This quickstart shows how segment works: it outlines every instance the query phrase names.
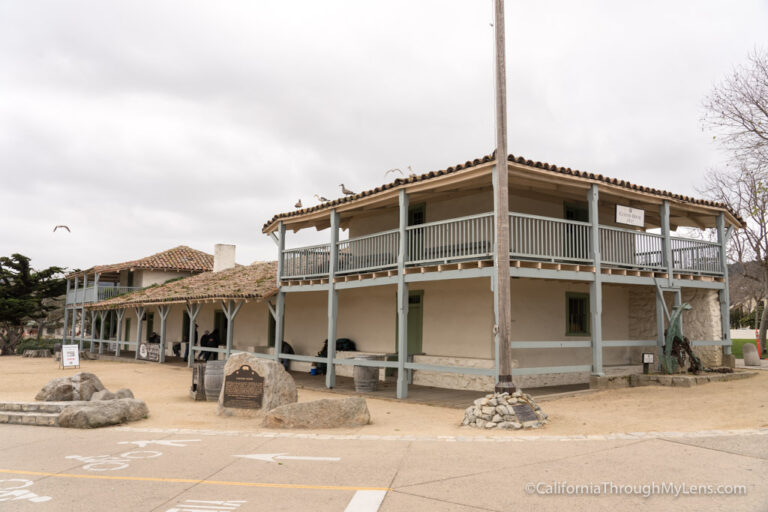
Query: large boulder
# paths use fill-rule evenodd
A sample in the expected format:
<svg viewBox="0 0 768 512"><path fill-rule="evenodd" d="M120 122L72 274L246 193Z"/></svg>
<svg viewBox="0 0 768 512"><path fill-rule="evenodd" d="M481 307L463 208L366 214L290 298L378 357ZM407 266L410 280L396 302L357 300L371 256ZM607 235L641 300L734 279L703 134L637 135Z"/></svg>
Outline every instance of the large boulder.
<svg viewBox="0 0 768 512"><path fill-rule="evenodd" d="M55 378L48 382L34 398L39 401L77 401L79 400L88 401L94 393L105 389L103 385L97 376L91 373L85 372L80 372L68 377L63 377Z"/></svg>
<svg viewBox="0 0 768 512"><path fill-rule="evenodd" d="M297 401L297 392L294 380L282 365L272 360L257 357L248 353L239 353L233 355L228 359L224 368L224 380L218 400L217 414L230 416L230 415L254 417L262 417L267 412L277 407ZM255 373L254 378L260 382L261 394L261 400L240 400L238 406L234 406L231 392L234 388L231 379L229 387L227 379L237 372L241 374L248 371L245 366ZM251 397L253 390L258 388L259 384L249 386L241 386Z"/></svg>
<svg viewBox="0 0 768 512"><path fill-rule="evenodd" d="M120 399L116 400L94 401L87 404L75 404L65 407L58 418L59 427L72 428L95 428L119 424L126 422L140 420L148 417L149 411L144 401L135 399Z"/></svg>
<svg viewBox="0 0 768 512"><path fill-rule="evenodd" d="M135 398L133 393L130 389L126 388L123 388L119 389L115 392L116 398L120 399L121 398Z"/></svg>
<svg viewBox="0 0 768 512"><path fill-rule="evenodd" d="M745 343L742 347L743 354L744 358L744 362L745 366L761 366L760 356L759 356L756 345L752 343Z"/></svg>
<svg viewBox="0 0 768 512"><path fill-rule="evenodd" d="M125 397L119 397L114 393L106 389L99 391L92 394L90 401L95 401L114 400L118 398L127 398Z"/></svg>
<svg viewBox="0 0 768 512"><path fill-rule="evenodd" d="M314 401L288 404L276 408L268 412L263 423L266 428L324 428L355 427L370 424L370 416L365 399L358 397L351 397L342 399L322 399Z"/></svg>

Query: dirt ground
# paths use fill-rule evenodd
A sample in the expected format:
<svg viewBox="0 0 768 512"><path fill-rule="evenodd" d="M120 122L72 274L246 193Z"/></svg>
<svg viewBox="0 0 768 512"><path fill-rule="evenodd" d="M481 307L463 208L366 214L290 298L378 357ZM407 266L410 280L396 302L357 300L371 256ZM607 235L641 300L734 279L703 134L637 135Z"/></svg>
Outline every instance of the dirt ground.
<svg viewBox="0 0 768 512"><path fill-rule="evenodd" d="M541 405L550 417L551 423L535 433L542 435L580 435L655 431L659 432L768 427L768 372L760 372L756 377L731 382L711 383L690 388L646 387L599 391L545 401ZM149 419L130 424L136 427L263 431L254 419L217 417L215 402L195 402L189 398L188 390L191 382L191 370L187 368L150 364L103 361L83 361L81 370L60 370L52 359L36 359L6 356L0 358L0 401L32 401L38 390L50 379L83 371L96 373L108 389L131 388L137 398L145 399L150 411ZM368 398L367 402L372 418L372 424L361 428L317 432L350 433L377 435L488 435L492 432L461 427L462 410ZM336 394L299 389L299 402L324 398L341 398ZM521 432L493 431L493 435L521 435Z"/></svg>

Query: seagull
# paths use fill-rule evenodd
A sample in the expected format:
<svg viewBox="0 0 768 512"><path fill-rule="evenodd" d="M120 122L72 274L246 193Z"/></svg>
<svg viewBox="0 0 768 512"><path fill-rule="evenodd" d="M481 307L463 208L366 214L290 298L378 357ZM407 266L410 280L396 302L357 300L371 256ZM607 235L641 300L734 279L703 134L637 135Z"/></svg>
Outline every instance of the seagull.
<svg viewBox="0 0 768 512"><path fill-rule="evenodd" d="M352 191L346 188L343 183L340 185L342 192L346 195L354 195L356 194Z"/></svg>
<svg viewBox="0 0 768 512"><path fill-rule="evenodd" d="M323 202L327 202L330 200L322 196L315 194L314 197L319 200L318 201Z"/></svg>
<svg viewBox="0 0 768 512"><path fill-rule="evenodd" d="M60 228L66 229L67 231L71 233L71 232L70 228L66 225L56 225L53 230L53 232L55 232Z"/></svg>
<svg viewBox="0 0 768 512"><path fill-rule="evenodd" d="M294 206L296 208L302 208L303 205L301 200L300 198Z"/></svg>
<svg viewBox="0 0 768 512"><path fill-rule="evenodd" d="M404 176L403 171L398 168L393 168L385 172L384 176L386 177L388 174L397 172L401 174L401 176Z"/></svg>
<svg viewBox="0 0 768 512"><path fill-rule="evenodd" d="M416 173L414 173L411 166L409 164L408 169L409 173L409 177L416 177Z"/></svg>

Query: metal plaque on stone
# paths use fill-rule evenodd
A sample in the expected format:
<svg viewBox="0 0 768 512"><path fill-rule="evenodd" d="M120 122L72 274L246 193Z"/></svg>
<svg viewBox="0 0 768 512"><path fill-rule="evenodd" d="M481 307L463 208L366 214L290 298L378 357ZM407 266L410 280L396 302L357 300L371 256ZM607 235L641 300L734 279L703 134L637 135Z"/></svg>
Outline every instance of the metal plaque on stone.
<svg viewBox="0 0 768 512"><path fill-rule="evenodd" d="M160 348L159 344L155 343L151 343L141 342L139 348L138 359L143 360L156 362L160 362Z"/></svg>
<svg viewBox="0 0 768 512"><path fill-rule="evenodd" d="M223 401L223 406L227 407L251 409L261 409L264 390L264 378L259 375L248 365L242 365L239 369L228 375L224 378Z"/></svg>
<svg viewBox="0 0 768 512"><path fill-rule="evenodd" d="M521 423L529 421L540 421L537 415L531 406L527 404L519 404L517 405L512 405L513 410L518 419Z"/></svg>

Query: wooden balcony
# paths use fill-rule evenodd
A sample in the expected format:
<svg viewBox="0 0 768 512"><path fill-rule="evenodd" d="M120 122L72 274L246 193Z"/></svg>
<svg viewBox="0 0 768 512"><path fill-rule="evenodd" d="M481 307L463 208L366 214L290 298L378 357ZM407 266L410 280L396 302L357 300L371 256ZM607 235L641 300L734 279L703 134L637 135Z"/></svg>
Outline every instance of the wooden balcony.
<svg viewBox="0 0 768 512"><path fill-rule="evenodd" d="M69 290L66 295L66 304L76 304L97 302L135 291L141 289L140 287L112 286L99 286L98 291L94 285Z"/></svg>
<svg viewBox="0 0 768 512"><path fill-rule="evenodd" d="M510 213L510 259L515 267L520 265L594 272L596 264L592 256L591 237L592 223L516 213ZM487 264L494 256L494 225L492 212L406 227L405 272L421 267L476 264ZM603 273L627 273L652 277L668 273L663 235L650 232L599 225L600 263ZM334 276L366 274L392 275L397 272L401 236L398 230L391 230L337 242L338 257ZM721 251L718 243L670 236L670 249L673 273L690 279L703 277L720 280L722 273ZM330 243L284 250L282 255L281 280L291 282L327 280L330 270Z"/></svg>

